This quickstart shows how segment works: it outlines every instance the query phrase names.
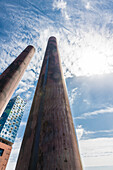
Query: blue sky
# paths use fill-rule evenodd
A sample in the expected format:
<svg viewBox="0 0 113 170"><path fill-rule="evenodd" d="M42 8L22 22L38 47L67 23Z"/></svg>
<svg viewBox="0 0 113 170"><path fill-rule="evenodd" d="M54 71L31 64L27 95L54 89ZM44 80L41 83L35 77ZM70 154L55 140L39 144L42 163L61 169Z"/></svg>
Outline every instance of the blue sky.
<svg viewBox="0 0 113 170"><path fill-rule="evenodd" d="M112 124L113 116L113 63L113 0L52 0L31 0L33 1L25 0L17 0L13 1L5 0L0 0L0 52L1 50L0 59L0 73L2 73L6 68L21 52L29 44L34 45L36 52L28 67L13 96L18 94L27 101L27 105L25 111L17 137L8 163L7 170L15 169L15 166L25 127L32 101L44 55L48 39L51 35L56 36L65 79L67 87L70 104L79 145L81 157L84 169L85 170L109 170L113 169L113 122Z"/></svg>

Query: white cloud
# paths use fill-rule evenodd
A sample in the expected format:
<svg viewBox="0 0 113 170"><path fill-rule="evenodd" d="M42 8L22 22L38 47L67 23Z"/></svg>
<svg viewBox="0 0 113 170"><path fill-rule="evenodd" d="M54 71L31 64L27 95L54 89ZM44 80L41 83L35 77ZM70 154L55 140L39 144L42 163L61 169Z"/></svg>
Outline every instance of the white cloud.
<svg viewBox="0 0 113 170"><path fill-rule="evenodd" d="M109 129L111 130L104 130L92 131L85 131L84 129L84 134L87 134L85 135L90 134L103 133L108 133L106 134L113 132L113 129Z"/></svg>
<svg viewBox="0 0 113 170"><path fill-rule="evenodd" d="M112 166L113 164L113 138L96 138L96 139L80 140L79 143L80 150L82 161L84 166Z"/></svg>
<svg viewBox="0 0 113 170"><path fill-rule="evenodd" d="M94 112L83 113L80 117L76 117L73 119L84 119L94 116L101 114L105 114L108 113L106 114L110 113L113 114L113 107L106 107L108 108L92 111Z"/></svg>
<svg viewBox="0 0 113 170"><path fill-rule="evenodd" d="M81 125L76 128L76 132L78 140L80 140L83 135L84 131L84 128L83 130L82 125Z"/></svg>
<svg viewBox="0 0 113 170"><path fill-rule="evenodd" d="M60 10L66 9L67 4L68 3L63 0L54 0L53 5L53 9L59 9L57 10L62 9Z"/></svg>
<svg viewBox="0 0 113 170"><path fill-rule="evenodd" d="M90 9L91 7L90 2L87 2L85 6L87 8L85 9Z"/></svg>
<svg viewBox="0 0 113 170"><path fill-rule="evenodd" d="M28 89L24 87L24 89L20 89L20 87L17 91L16 89L16 94L20 94L26 91Z"/></svg>
<svg viewBox="0 0 113 170"><path fill-rule="evenodd" d="M85 133L85 135L99 133L106 133L113 132L113 129L109 130L90 131L86 131L83 127L82 129L82 125L78 125L80 126L77 126L76 131L79 145L80 153L83 165L83 167L92 166L112 166L113 164L113 138L98 138L83 140L82 137Z"/></svg>
<svg viewBox="0 0 113 170"><path fill-rule="evenodd" d="M87 135L101 133L105 133L103 134L108 133L106 134L111 133L113 132L113 129L105 130L101 130L89 131L85 130L82 126L83 125L79 125L78 127L77 125L76 131L78 140L82 140L83 138L82 139L83 135L85 138Z"/></svg>
<svg viewBox="0 0 113 170"><path fill-rule="evenodd" d="M93 4L94 7L96 3L97 2L92 2L89 0L82 0L82 3L87 10L93 9L92 8L91 4Z"/></svg>
<svg viewBox="0 0 113 170"><path fill-rule="evenodd" d="M56 10L61 10L62 16L67 20L71 19L70 18L67 12L67 2L66 2L63 0L54 0L53 5L53 10L58 9Z"/></svg>
<svg viewBox="0 0 113 170"><path fill-rule="evenodd" d="M90 105L90 102L86 99L85 99L82 101L88 105Z"/></svg>
<svg viewBox="0 0 113 170"><path fill-rule="evenodd" d="M73 88L69 97L70 104L72 105L74 102L75 97L77 94L77 88L74 88L74 90Z"/></svg>

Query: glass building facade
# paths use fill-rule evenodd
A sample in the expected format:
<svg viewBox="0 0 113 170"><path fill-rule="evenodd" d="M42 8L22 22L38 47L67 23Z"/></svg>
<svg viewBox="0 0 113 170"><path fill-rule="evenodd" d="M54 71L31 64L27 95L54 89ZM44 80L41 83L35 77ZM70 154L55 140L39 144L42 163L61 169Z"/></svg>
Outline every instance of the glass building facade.
<svg viewBox="0 0 113 170"><path fill-rule="evenodd" d="M0 137L12 143L14 143L15 137L16 139L17 132L19 128L19 127L23 114L26 103L20 96L15 96L17 97L12 98L9 102L5 110L0 118Z"/></svg>

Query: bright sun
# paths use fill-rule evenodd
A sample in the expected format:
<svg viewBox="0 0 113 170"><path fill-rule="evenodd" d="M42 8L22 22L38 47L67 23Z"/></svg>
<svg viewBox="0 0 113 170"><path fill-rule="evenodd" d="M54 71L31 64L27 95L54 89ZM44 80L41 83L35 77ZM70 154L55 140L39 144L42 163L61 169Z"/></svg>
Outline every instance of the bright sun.
<svg viewBox="0 0 113 170"><path fill-rule="evenodd" d="M85 49L83 50L83 54L80 58L79 63L81 69L83 70L84 74L89 75L100 74L104 74L106 69L106 56L103 54L93 49L89 48L88 47L85 51Z"/></svg>
<svg viewBox="0 0 113 170"><path fill-rule="evenodd" d="M72 75L79 76L89 76L96 75L113 73L113 50L112 46L113 42L113 38L112 37L108 38L104 35L99 34L99 33L91 31L93 32L91 32L86 33L86 32L82 34L83 36L79 38L79 36L77 37L73 37L69 38L72 40L69 43L69 44L64 41L62 44L62 48L60 49L61 55L61 56L65 56L62 58L65 68L64 66L64 71L67 77ZM69 69L69 73L68 71Z"/></svg>

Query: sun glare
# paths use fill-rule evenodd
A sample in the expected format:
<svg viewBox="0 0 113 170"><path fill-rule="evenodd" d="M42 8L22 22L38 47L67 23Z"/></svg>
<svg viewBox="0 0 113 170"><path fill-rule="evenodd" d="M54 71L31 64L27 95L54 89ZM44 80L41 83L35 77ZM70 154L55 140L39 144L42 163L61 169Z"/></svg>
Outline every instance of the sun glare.
<svg viewBox="0 0 113 170"><path fill-rule="evenodd" d="M94 49L88 48L90 49L83 50L83 53L79 61L80 68L83 70L84 74L89 75L99 74L103 74L105 73L106 65L106 57L105 55L98 52L99 51L94 51Z"/></svg>
<svg viewBox="0 0 113 170"><path fill-rule="evenodd" d="M113 50L112 46L113 42L113 38L108 38L104 35L99 34L96 32L87 33L83 33L80 39L78 38L79 36L74 39L73 37L70 38L72 42L69 45L64 42L63 45L68 48L63 48L59 50L62 52L62 56L68 56L63 59L65 67L66 68L68 68L67 70L69 70L71 74L69 75L73 74L77 76L87 76L104 74L113 73ZM65 69L64 72L66 72L65 70L67 69Z"/></svg>

